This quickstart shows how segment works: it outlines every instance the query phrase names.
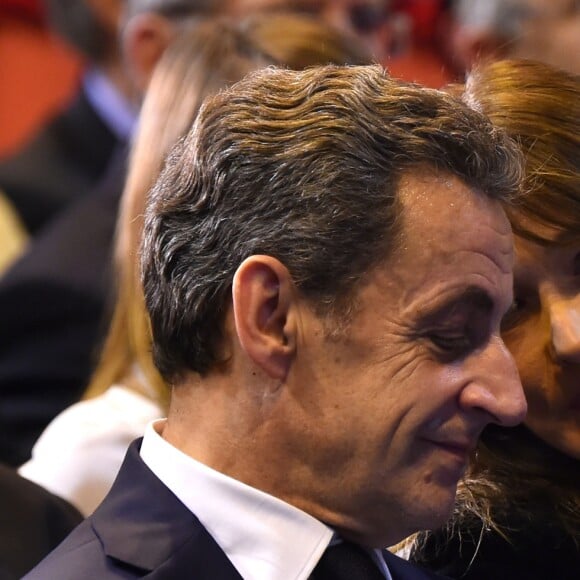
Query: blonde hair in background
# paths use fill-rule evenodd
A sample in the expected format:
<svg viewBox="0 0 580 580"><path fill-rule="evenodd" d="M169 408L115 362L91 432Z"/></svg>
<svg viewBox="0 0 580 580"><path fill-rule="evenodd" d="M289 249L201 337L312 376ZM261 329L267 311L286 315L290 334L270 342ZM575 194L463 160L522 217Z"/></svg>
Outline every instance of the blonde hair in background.
<svg viewBox="0 0 580 580"><path fill-rule="evenodd" d="M162 168L164 158L174 143L188 131L204 98L238 81L251 71L269 65L280 65L295 69L324 64L367 64L370 59L365 49L354 41L322 23L303 16L284 14L267 15L263 13L236 24L220 19L193 23L184 29L163 55L154 72L143 104L139 126L133 143L127 180L120 207L115 250L115 261L117 273L117 299L111 323L99 363L84 398L91 398L101 394L115 383L121 383L166 407L170 391L154 366L151 354L151 335L138 273L138 251L142 228L142 217L147 193Z"/></svg>
<svg viewBox="0 0 580 580"><path fill-rule="evenodd" d="M10 200L0 190L0 274L4 272L22 253L25 249L28 240L28 236L27 232Z"/></svg>

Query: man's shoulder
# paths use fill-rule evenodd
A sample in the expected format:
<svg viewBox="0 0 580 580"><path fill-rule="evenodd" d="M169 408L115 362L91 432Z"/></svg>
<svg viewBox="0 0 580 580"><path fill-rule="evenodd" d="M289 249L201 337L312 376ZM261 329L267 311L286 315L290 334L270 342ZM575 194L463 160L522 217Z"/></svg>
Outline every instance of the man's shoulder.
<svg viewBox="0 0 580 580"><path fill-rule="evenodd" d="M85 520L70 534L58 548L51 553L36 567L25 576L26 580L75 580L79 578L131 578L137 576L121 576L112 574L101 544L93 528L90 520Z"/></svg>
<svg viewBox="0 0 580 580"><path fill-rule="evenodd" d="M102 579L146 577L171 580L182 578L194 578L198 580L242 580L224 553L200 522L148 468L139 456L139 441L132 444L110 492L94 513L28 576L26 580L75 580L79 578L97 578Z"/></svg>
<svg viewBox="0 0 580 580"><path fill-rule="evenodd" d="M26 576L26 580L75 580L79 578L98 578L103 580L111 578L134 578L143 576L147 569L146 565L140 568L138 557L129 562L115 556L121 554L127 545L134 546L134 552L143 551L142 561L147 563L148 555L152 548L151 538L155 515L154 496L157 490L146 478L139 478L139 471L147 468L140 462L138 447L127 455L119 475L109 494L95 512L80 524L57 548ZM133 477L137 480L135 494L128 483ZM148 494L149 489L150 502L144 501Z"/></svg>

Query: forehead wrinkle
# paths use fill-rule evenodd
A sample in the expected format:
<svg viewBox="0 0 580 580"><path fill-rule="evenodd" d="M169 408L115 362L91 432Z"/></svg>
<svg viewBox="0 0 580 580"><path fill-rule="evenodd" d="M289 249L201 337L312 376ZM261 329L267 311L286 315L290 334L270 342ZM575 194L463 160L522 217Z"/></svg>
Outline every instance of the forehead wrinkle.
<svg viewBox="0 0 580 580"><path fill-rule="evenodd" d="M503 274L511 274L514 261L514 247L511 229L502 234L487 224L496 233L490 234L482 230L468 233L450 228L445 237L433 227L429 230L435 232L435 236L431 238L426 231L422 237L412 234L406 236L406 242L401 245L399 256L399 262L403 262L407 251L413 251L411 243L415 244L415 250L427 265L435 257L441 260L441 264L445 266L459 265L463 260L467 268L475 260L482 257L492 268L497 269ZM476 266L480 267L483 265L480 261ZM418 243L422 245L417 248ZM505 223L509 226L509 221Z"/></svg>
<svg viewBox="0 0 580 580"><path fill-rule="evenodd" d="M405 294L423 293L437 287L469 286L468 279L473 276L482 278L486 281L484 290L488 287L495 288L498 281L497 276L503 277L507 276L512 277L513 269L513 253L511 249L503 251L501 255L507 259L496 260L494 256L489 253L472 249L458 249L453 252L441 253L441 266L435 273L430 267L428 263L423 274L417 278L414 284L410 286L403 284L406 280L405 275L397 273L398 267L393 268L387 275L394 281L398 281L401 288L406 290ZM407 267L406 261L399 261L397 266ZM470 255L469 259L460 259L463 254ZM471 255L477 256L477 264L473 264L474 259ZM447 267L451 270L449 274Z"/></svg>
<svg viewBox="0 0 580 580"><path fill-rule="evenodd" d="M458 216L449 215L454 219L456 224L462 224L463 214L468 214L468 227L450 227L444 232L437 228L433 221L425 221L424 226L427 231L437 233L443 242L461 240L468 245L464 250L485 253L493 241L497 242L498 249L501 254L512 254L514 245L514 239L510 224L508 220L500 206L489 205L481 206L471 205L462 211L458 211ZM480 221L474 222L475 218ZM489 200L494 204L494 200Z"/></svg>
<svg viewBox="0 0 580 580"><path fill-rule="evenodd" d="M503 264L504 260L498 261L489 253L485 251L470 249L456 250L455 252L447 254L451 259L446 263L451 263L454 257L462 254L473 253L482 257L494 268L499 270L503 274L511 274L513 270L513 250L505 248L500 251L500 255L505 258L505 264Z"/></svg>
<svg viewBox="0 0 580 580"><path fill-rule="evenodd" d="M401 241L396 248L396 254L403 259L408 251L419 251L421 256L430 255L437 251L446 263L450 261L460 252L471 252L480 254L490 258L489 250L512 261L514 245L511 227L501 208L497 205L497 214L494 207L471 205L455 211L449 211L447 217L443 211L439 217L427 216L423 208L415 209L412 204L406 206L403 213L403 225L401 233ZM455 224L462 224L464 219L469 223L476 223L475 227L467 228L461 227L450 227L442 228L440 223L445 217ZM456 245L464 245L459 250Z"/></svg>
<svg viewBox="0 0 580 580"><path fill-rule="evenodd" d="M481 311L491 311L501 306L504 301L503 296L496 293L496 286L493 281L487 278L482 273L472 273L475 279L480 278L484 280L484 284L478 284L474 282L467 283L463 280L444 286L435 283L429 290L420 292L411 301L401 312L402 316L411 320L425 319L431 315L436 316L440 312L462 302L466 305ZM490 301L490 309L482 308L473 300L469 305L469 299L478 294ZM504 305L507 310L512 301L512 283L507 288L508 294Z"/></svg>

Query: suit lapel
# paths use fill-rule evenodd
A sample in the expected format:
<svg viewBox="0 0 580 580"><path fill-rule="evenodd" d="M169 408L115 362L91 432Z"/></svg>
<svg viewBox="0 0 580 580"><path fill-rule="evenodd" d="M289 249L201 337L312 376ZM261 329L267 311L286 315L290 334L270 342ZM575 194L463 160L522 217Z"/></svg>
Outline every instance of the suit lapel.
<svg viewBox="0 0 580 580"><path fill-rule="evenodd" d="M162 580L243 580L240 575L217 544L203 527L199 534L191 538L180 547L171 558L162 564L146 578Z"/></svg>
<svg viewBox="0 0 580 580"><path fill-rule="evenodd" d="M114 485L106 498L90 519L94 530L102 543L105 554L123 566L149 572L148 578L159 578L207 580L242 580L240 576L221 549L199 521L148 468L139 457L140 440L131 445Z"/></svg>

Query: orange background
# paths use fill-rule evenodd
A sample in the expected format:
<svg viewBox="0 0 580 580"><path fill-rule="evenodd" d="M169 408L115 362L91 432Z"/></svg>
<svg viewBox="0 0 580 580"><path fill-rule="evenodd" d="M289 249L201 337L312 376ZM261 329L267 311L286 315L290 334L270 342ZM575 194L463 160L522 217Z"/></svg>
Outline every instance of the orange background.
<svg viewBox="0 0 580 580"><path fill-rule="evenodd" d="M12 5L18 5L17 2L8 3L2 2L0 9L0 156L12 151L36 130L35 129L57 110L62 107L74 92L78 83L82 66L81 59L70 49L47 32L39 12L35 10L32 2L22 4L22 10L12 10ZM30 11L23 9L26 4L30 4Z"/></svg>

